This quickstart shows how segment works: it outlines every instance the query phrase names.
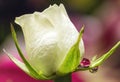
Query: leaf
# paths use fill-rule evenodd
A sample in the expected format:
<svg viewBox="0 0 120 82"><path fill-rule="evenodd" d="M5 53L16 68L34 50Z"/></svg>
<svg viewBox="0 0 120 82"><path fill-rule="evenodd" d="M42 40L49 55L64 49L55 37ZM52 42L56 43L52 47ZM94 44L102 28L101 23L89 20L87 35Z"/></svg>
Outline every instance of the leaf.
<svg viewBox="0 0 120 82"><path fill-rule="evenodd" d="M82 29L80 31L79 36L77 41L71 48L66 56L65 60L63 62L59 68L56 73L58 74L56 75L64 75L74 71L78 66L80 62L81 57L82 59L82 54L81 56L79 48L79 43L82 37L84 31L84 27L82 27Z"/></svg>
<svg viewBox="0 0 120 82"><path fill-rule="evenodd" d="M28 69L30 73L28 74L32 74L30 75L38 79L49 79L43 75L42 72L38 74L32 67L25 58L19 46L18 41L16 35L16 33L12 24L11 25L11 30L13 39L18 52L20 56L23 61L25 66L23 67L27 66L26 67L27 70ZM14 59L14 62L17 62L17 66L19 64L21 64L19 66L20 68L22 64L21 63L18 63L18 59L17 61L13 56L9 55L10 59L11 57L13 61ZM27 71L25 69L26 73ZM21 69L23 69L22 67Z"/></svg>
<svg viewBox="0 0 120 82"><path fill-rule="evenodd" d="M112 47L109 51L99 58L95 60L91 63L90 68L91 68L101 65L103 63L104 63L105 60L112 55L115 51L120 45L120 40L114 47L113 45L113 49Z"/></svg>

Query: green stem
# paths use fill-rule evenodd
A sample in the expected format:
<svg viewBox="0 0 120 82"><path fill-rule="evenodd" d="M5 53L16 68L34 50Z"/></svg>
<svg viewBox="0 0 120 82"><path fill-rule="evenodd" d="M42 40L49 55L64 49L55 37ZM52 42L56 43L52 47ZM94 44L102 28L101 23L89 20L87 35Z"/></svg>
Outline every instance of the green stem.
<svg viewBox="0 0 120 82"><path fill-rule="evenodd" d="M71 74L68 74L68 75L60 77L55 79L54 82L71 82Z"/></svg>

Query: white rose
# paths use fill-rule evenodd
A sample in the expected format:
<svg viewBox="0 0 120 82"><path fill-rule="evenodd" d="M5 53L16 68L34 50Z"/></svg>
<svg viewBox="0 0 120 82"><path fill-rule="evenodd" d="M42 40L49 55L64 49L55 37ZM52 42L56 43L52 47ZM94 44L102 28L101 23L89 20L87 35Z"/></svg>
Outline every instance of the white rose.
<svg viewBox="0 0 120 82"><path fill-rule="evenodd" d="M82 56L84 53L84 45L82 40L81 40L79 32L78 32L73 24L70 20L64 7L63 4L59 4L61 5L59 6L55 5L51 6L43 11L44 12L35 12L32 14L27 14L16 18L15 21L17 24L21 26L24 35L25 41L27 54L27 58L26 58L28 62L31 66L39 75L42 74L46 76L51 76L55 74L55 75L66 74L74 71L79 64L80 61ZM67 62L69 64L62 64L65 62ZM71 58L69 59L65 60L67 59L65 58ZM64 70L64 69L67 69L65 71ZM66 65L67 65L69 66L67 67ZM71 61L69 62L66 61ZM61 67L64 66L66 67ZM70 65L71 62L71 66ZM71 56L72 55L74 56Z"/></svg>

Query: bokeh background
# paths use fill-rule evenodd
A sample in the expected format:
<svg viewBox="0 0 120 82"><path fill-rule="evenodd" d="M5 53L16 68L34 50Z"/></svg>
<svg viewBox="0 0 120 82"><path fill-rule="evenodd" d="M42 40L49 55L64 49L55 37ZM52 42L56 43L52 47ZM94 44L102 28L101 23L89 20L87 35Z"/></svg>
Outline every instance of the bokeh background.
<svg viewBox="0 0 120 82"><path fill-rule="evenodd" d="M85 57L89 59L90 59L95 55L101 56L103 54L111 48L116 42L120 41L120 0L0 0L0 82L51 82L53 81L48 81L36 80L28 76L22 71L13 63L12 63L6 55L2 50L4 48L9 52L19 58L11 36L10 27L10 23L13 23L17 32L19 42L20 42L23 52L25 52L25 48L24 41L21 29L14 22L15 17L28 13L32 13L35 11L42 11L50 5L63 3L65 6L69 16L72 22L73 22L77 29L79 31L82 25L84 24L85 26L85 30L83 38L85 46ZM99 68L98 72L94 74L89 73L89 71L88 71L73 73L72 77L72 81L75 82L120 82L120 46L113 55L101 66Z"/></svg>

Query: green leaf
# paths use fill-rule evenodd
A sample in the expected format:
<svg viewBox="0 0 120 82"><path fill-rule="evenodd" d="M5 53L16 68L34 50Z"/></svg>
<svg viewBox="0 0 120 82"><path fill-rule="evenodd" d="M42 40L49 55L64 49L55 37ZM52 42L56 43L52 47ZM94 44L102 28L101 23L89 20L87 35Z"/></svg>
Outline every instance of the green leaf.
<svg viewBox="0 0 120 82"><path fill-rule="evenodd" d="M90 68L91 68L101 65L103 63L104 63L105 60L112 55L115 51L120 45L120 40L114 47L113 45L113 49L112 47L109 51L99 58L95 60L91 63Z"/></svg>
<svg viewBox="0 0 120 82"><path fill-rule="evenodd" d="M56 75L64 75L69 73L75 71L75 68L76 70L78 66L82 57L82 55L80 53L79 47L79 43L82 37L84 31L84 27L82 27L82 29L80 31L79 36L77 41L71 48L65 58L63 62L59 68L56 73L58 74Z"/></svg>
<svg viewBox="0 0 120 82"><path fill-rule="evenodd" d="M18 41L16 35L16 33L12 24L11 25L11 30L13 39L18 52L20 56L23 61L25 66L24 67L26 66L26 69L30 70L29 71L30 73L28 74L32 74L30 75L38 79L50 79L46 77L42 74L42 72L38 74L32 67L28 62L24 56L19 46ZM10 59L11 57L13 61L14 59L14 62L17 62L17 66L18 64L20 68L22 69L24 68L21 68L21 64L22 65L24 64L18 63L18 61L16 59L9 55ZM29 72L25 70L24 70L24 71ZM19 64L20 64L20 65L19 65Z"/></svg>

